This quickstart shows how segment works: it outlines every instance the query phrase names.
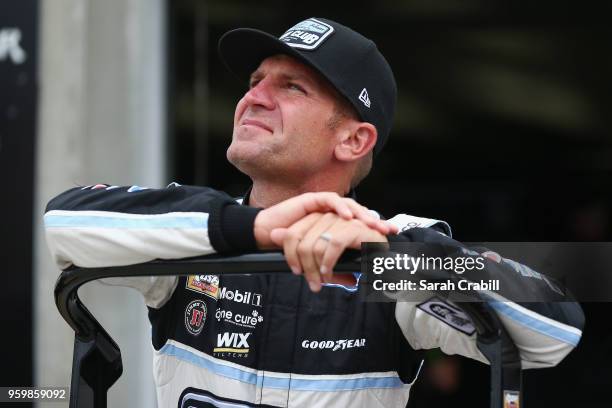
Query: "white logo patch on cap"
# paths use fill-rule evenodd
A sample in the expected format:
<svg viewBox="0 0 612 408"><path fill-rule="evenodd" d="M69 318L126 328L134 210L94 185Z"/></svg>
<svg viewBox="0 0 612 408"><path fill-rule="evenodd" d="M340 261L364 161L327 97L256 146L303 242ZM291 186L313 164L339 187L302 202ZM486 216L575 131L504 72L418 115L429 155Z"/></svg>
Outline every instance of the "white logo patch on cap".
<svg viewBox="0 0 612 408"><path fill-rule="evenodd" d="M366 107L370 108L371 104L368 93L366 88L363 88L363 89L359 95L358 98Z"/></svg>
<svg viewBox="0 0 612 408"><path fill-rule="evenodd" d="M292 47L309 50L313 50L320 46L326 38L333 33L334 29L331 25L328 24L313 18L310 18L297 24L284 33L279 39L283 41Z"/></svg>

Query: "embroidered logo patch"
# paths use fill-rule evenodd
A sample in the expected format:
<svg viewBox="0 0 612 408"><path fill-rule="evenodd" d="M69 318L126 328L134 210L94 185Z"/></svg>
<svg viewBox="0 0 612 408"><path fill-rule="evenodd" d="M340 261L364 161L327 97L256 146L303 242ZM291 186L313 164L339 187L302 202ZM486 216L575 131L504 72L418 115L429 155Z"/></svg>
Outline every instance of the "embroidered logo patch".
<svg viewBox="0 0 612 408"><path fill-rule="evenodd" d="M363 89L359 95L358 98L366 107L370 108L371 104L369 96L366 88L363 88Z"/></svg>
<svg viewBox="0 0 612 408"><path fill-rule="evenodd" d="M216 320L220 322L223 321L235 325L251 329L254 329L259 323L263 322L264 318L257 310L252 310L250 315L246 314L236 313L230 310L218 308L215 313Z"/></svg>
<svg viewBox="0 0 612 408"><path fill-rule="evenodd" d="M334 351L347 349L356 348L366 347L366 338L358 338L356 339L349 339L327 340L303 340L301 344L302 348L307 349L316 349L323 350L325 349Z"/></svg>
<svg viewBox="0 0 612 408"><path fill-rule="evenodd" d="M193 335L198 335L202 332L206 319L207 312L207 308L205 302L201 300L194 300L187 305L185 312L185 326L188 332Z"/></svg>
<svg viewBox="0 0 612 408"><path fill-rule="evenodd" d="M297 24L284 33L284 34L279 38L290 46L296 48L308 50L313 50L320 46L334 31L334 28L328 24L313 18L310 18Z"/></svg>
<svg viewBox="0 0 612 408"><path fill-rule="evenodd" d="M221 357L245 357L248 355L250 346L249 347L248 339L252 332L244 333L235 333L225 332L217 334L217 346L212 350L215 355L222 353Z"/></svg>
<svg viewBox="0 0 612 408"><path fill-rule="evenodd" d="M216 275L193 275L188 277L186 285L186 289L194 291L200 293L202 293L216 300L218 299L219 293L219 277Z"/></svg>
<svg viewBox="0 0 612 408"><path fill-rule="evenodd" d="M417 305L417 308L456 329L468 335L472 335L475 331L475 328L469 316L463 311L436 297L434 297L423 303Z"/></svg>
<svg viewBox="0 0 612 408"><path fill-rule="evenodd" d="M223 287L219 292L219 299L224 299L239 303L261 307L262 305L262 295L258 293L247 291L240 291L239 289L231 290L227 289L227 287Z"/></svg>

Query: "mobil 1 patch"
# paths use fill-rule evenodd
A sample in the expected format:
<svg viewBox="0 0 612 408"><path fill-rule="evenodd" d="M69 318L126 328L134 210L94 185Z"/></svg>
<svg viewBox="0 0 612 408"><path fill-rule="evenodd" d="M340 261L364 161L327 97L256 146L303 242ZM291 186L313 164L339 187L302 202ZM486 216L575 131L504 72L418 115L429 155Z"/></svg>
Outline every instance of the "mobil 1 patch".
<svg viewBox="0 0 612 408"><path fill-rule="evenodd" d="M307 50L313 50L317 48L334 32L334 28L330 25L314 18L310 18L297 24L285 32L279 39L283 41L292 47Z"/></svg>
<svg viewBox="0 0 612 408"><path fill-rule="evenodd" d="M469 316L462 310L448 303L437 297L433 297L425 302L417 305L417 308L457 330L462 332L470 336L475 332L475 328Z"/></svg>

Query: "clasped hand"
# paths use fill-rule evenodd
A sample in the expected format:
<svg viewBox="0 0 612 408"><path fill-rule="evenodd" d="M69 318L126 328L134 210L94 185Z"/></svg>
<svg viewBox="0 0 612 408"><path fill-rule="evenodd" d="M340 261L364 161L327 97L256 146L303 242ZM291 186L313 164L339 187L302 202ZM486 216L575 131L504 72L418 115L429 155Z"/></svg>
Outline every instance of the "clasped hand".
<svg viewBox="0 0 612 408"><path fill-rule="evenodd" d="M321 290L321 283L337 283L347 285L355 285L354 276L347 274L333 275L333 269L344 250L348 248L359 249L362 242L387 242L386 234L397 233L397 227L385 221L380 220L366 208L349 198L344 198L335 193L321 192L317 193L306 193L287 200L261 211L255 219L254 230L256 240L260 249L283 249L286 260L295 275L304 275L312 291L317 292Z"/></svg>

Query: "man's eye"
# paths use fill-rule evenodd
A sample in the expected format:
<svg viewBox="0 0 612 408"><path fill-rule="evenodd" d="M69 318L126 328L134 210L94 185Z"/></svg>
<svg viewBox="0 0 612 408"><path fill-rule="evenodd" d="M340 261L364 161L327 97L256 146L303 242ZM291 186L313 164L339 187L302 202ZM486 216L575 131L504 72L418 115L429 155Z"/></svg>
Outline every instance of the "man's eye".
<svg viewBox="0 0 612 408"><path fill-rule="evenodd" d="M251 89L255 87L259 82L259 80L251 80L249 84L249 89Z"/></svg>
<svg viewBox="0 0 612 408"><path fill-rule="evenodd" d="M304 88L297 84L293 83L289 83L288 86L289 89L296 90L305 94L306 94L306 92Z"/></svg>

